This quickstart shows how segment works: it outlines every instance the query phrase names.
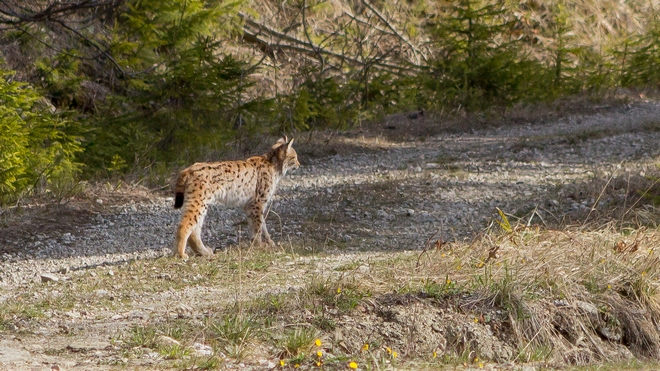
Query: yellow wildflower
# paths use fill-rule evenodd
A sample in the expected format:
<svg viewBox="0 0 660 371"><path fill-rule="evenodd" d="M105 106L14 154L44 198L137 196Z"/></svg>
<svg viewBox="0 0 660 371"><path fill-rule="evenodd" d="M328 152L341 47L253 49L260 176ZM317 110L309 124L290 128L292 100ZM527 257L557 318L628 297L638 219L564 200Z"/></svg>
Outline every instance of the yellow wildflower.
<svg viewBox="0 0 660 371"><path fill-rule="evenodd" d="M323 356L323 352L320 350L319 349L316 353L317 357L321 358Z"/></svg>
<svg viewBox="0 0 660 371"><path fill-rule="evenodd" d="M321 362L319 361L317 361L316 364L317 367L320 367L321 366Z"/></svg>
<svg viewBox="0 0 660 371"><path fill-rule="evenodd" d="M474 322L477 323L479 322L479 319L478 318L474 318Z"/></svg>
<svg viewBox="0 0 660 371"><path fill-rule="evenodd" d="M484 368L484 363L482 362L481 361L478 365L479 368L482 369Z"/></svg>
<svg viewBox="0 0 660 371"><path fill-rule="evenodd" d="M351 361L348 365L349 368L352 369L357 369L358 367L357 363L353 361Z"/></svg>
<svg viewBox="0 0 660 371"><path fill-rule="evenodd" d="M451 284L452 281L449 279L447 279L446 282L447 285Z"/></svg>
<svg viewBox="0 0 660 371"><path fill-rule="evenodd" d="M315 344L317 347L321 347L322 343L321 339L316 338L318 339L315 340Z"/></svg>
<svg viewBox="0 0 660 371"><path fill-rule="evenodd" d="M387 347L386 346L386 350L388 354L391 354L392 352L391 348Z"/></svg>
<svg viewBox="0 0 660 371"><path fill-rule="evenodd" d="M341 289L339 286L336 291L338 295L339 294L341 293Z"/></svg>
<svg viewBox="0 0 660 371"><path fill-rule="evenodd" d="M283 360L281 360L279 361L280 367L284 367L286 364L287 363Z"/></svg>
<svg viewBox="0 0 660 371"><path fill-rule="evenodd" d="M437 356L437 352L435 351L433 351L432 356L432 357L434 360Z"/></svg>
<svg viewBox="0 0 660 371"><path fill-rule="evenodd" d="M362 351L367 351L369 349L369 345L370 344L366 343L362 346Z"/></svg>
<svg viewBox="0 0 660 371"><path fill-rule="evenodd" d="M294 368L298 368L301 366L299 364L295 364L294 367Z"/></svg>
<svg viewBox="0 0 660 371"><path fill-rule="evenodd" d="M608 291L610 288L611 290L611 286L609 283L607 286Z"/></svg>
<svg viewBox="0 0 660 371"><path fill-rule="evenodd" d="M444 258L446 256L443 252L443 254L441 254L441 257Z"/></svg>
<svg viewBox="0 0 660 371"><path fill-rule="evenodd" d="M395 351L392 352L392 357L395 358L398 356L398 353Z"/></svg>

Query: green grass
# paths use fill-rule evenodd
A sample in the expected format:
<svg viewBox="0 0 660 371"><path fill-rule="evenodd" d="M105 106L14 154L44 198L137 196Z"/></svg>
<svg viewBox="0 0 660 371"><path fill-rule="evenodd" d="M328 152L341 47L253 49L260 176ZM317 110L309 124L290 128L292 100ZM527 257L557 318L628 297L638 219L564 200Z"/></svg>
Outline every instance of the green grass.
<svg viewBox="0 0 660 371"><path fill-rule="evenodd" d="M295 328L287 331L280 343L280 347L283 348L284 355L289 358L294 358L298 356L302 356L310 350L318 335L318 331L313 328L309 327L304 327L300 328Z"/></svg>
<svg viewBox="0 0 660 371"><path fill-rule="evenodd" d="M127 332L123 340L127 346L132 348L137 347L141 347L150 348L154 346L156 340L157 334L157 330L152 326L132 326Z"/></svg>
<svg viewBox="0 0 660 371"><path fill-rule="evenodd" d="M320 305L334 307L342 313L349 312L356 308L363 298L370 296L370 292L365 288L361 287L354 279L339 278L335 279L317 277L319 278L312 278L310 282L302 293L304 301L308 303L308 307L315 310Z"/></svg>
<svg viewBox="0 0 660 371"><path fill-rule="evenodd" d="M158 348L158 352L168 360L173 360L182 359L190 356L193 354L193 350L189 348L178 345L173 345L169 346L162 346Z"/></svg>

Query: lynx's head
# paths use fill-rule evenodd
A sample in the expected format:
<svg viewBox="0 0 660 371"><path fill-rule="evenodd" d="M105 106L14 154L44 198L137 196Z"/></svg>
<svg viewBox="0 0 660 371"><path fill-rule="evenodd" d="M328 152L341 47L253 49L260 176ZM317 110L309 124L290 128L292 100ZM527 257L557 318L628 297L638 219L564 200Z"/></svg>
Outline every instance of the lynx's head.
<svg viewBox="0 0 660 371"><path fill-rule="evenodd" d="M286 136L278 140L278 141L272 148L272 150L269 156L271 163L275 164L281 172L283 176L290 170L292 171L298 168L300 164L298 160L296 151L292 148L293 138L289 140Z"/></svg>

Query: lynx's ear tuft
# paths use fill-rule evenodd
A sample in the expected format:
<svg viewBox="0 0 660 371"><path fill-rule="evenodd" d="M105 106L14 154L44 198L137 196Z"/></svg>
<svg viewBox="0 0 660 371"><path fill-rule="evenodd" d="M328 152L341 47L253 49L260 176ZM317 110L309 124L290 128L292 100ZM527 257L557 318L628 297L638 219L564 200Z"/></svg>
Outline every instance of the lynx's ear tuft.
<svg viewBox="0 0 660 371"><path fill-rule="evenodd" d="M291 138L287 143L287 150L290 149L294 140L294 138Z"/></svg>
<svg viewBox="0 0 660 371"><path fill-rule="evenodd" d="M274 149L282 145L287 143L288 141L288 140L287 136L285 136L281 138L271 147Z"/></svg>

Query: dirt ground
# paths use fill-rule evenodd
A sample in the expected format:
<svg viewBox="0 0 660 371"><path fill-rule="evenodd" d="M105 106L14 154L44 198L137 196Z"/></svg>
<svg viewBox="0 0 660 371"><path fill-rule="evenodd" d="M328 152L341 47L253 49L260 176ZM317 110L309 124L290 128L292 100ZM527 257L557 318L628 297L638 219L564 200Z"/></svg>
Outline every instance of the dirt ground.
<svg viewBox="0 0 660 371"><path fill-rule="evenodd" d="M84 191L58 205L37 205L2 211L4 225L0 231L0 311L0 364L4 369L59 370L202 368L193 360L213 354L225 362L209 368L253 370L281 368L275 345L239 350L208 350L210 341L201 335L185 345L192 350L182 355L164 354L145 344L137 329L180 320L207 330L206 320L227 309L261 298L269 298L271 306L280 295L308 288L311 281L338 282L335 298L366 292L360 277L376 277L389 268L398 277L394 261L413 262L431 242L472 241L496 222L499 208L513 219L520 216L549 229L572 223L594 224L594 229L611 221L611 207L628 201L630 183L654 172L660 152L660 105L653 101L591 105L581 110L531 112L495 120L484 116L450 120L442 117L399 115L343 133L312 133L295 139L302 167L283 181L270 210L268 226L279 246L271 252L245 245L245 221L240 211L212 208L204 229L204 242L217 250L213 259L194 258L184 262L171 257L173 235L179 216L168 193L120 183L87 186ZM426 300L418 295L389 295L393 288L369 288L369 295L357 295L350 311L342 312L336 301L332 330L318 324L316 334L324 341L323 352L359 355L364 343L377 345L369 356L384 369L534 369L553 366L552 360L535 363L542 355L518 364L511 363L518 351L502 339L513 335L497 325L506 319L500 311L487 314L488 322L455 302ZM460 344L467 353L448 362L436 363L450 343ZM622 344L602 348L621 361L633 360L636 356ZM318 317L304 311L288 317L312 324ZM350 359L337 357L325 369L345 369ZM478 358L469 351L471 345L480 349ZM425 276L412 274L409 280L421 280ZM401 359L392 356L391 349L397 349ZM176 337L164 330L159 336ZM654 220L637 220L646 226Z"/></svg>

